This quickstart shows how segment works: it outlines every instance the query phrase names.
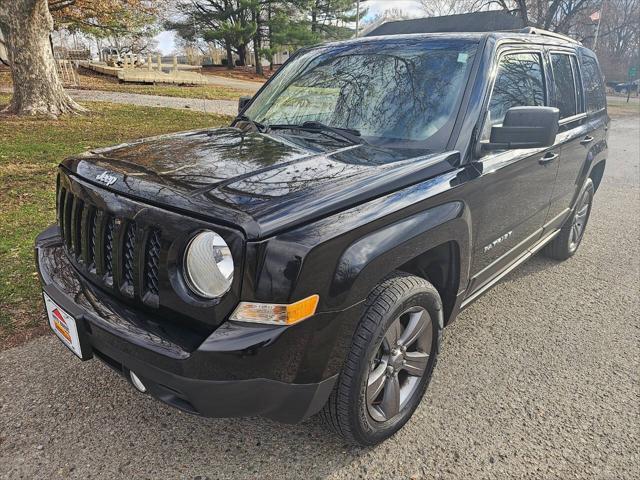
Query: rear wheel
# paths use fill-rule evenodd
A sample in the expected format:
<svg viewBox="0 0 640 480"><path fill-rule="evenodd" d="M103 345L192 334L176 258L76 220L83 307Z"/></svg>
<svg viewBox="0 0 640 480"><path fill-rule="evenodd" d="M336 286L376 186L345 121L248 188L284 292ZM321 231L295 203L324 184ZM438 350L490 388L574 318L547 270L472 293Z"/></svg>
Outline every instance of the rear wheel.
<svg viewBox="0 0 640 480"><path fill-rule="evenodd" d="M406 423L418 405L425 391L436 363L443 322L441 301L437 290L424 279L406 274L398 273L384 280L370 294L365 307L365 311L353 337L351 349L332 395L321 413L327 423L349 442L364 445L373 445L390 437Z"/></svg>
<svg viewBox="0 0 640 480"><path fill-rule="evenodd" d="M575 209L563 226L560 233L545 247L544 252L546 256L558 260L566 260L575 254L582 240L591 211L594 194L594 186L592 181L589 177L585 183L578 199Z"/></svg>

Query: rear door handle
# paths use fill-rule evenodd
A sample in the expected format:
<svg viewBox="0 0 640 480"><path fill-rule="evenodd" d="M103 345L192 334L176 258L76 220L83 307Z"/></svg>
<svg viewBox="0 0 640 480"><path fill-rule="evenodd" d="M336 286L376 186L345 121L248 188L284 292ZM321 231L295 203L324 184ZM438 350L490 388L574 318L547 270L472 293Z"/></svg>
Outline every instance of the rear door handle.
<svg viewBox="0 0 640 480"><path fill-rule="evenodd" d="M580 142L581 145L585 145L588 144L594 140L594 137L587 135Z"/></svg>
<svg viewBox="0 0 640 480"><path fill-rule="evenodd" d="M549 152L539 159L539 164L544 165L554 161L554 160L558 158L559 154L554 152Z"/></svg>

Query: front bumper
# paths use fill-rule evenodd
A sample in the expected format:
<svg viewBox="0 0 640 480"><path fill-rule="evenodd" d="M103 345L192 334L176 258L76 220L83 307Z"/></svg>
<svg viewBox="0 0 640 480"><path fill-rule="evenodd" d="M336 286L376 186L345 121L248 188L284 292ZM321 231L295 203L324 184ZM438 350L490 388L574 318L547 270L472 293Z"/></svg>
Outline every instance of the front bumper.
<svg viewBox="0 0 640 480"><path fill-rule="evenodd" d="M201 342L193 344L193 338L182 338L177 328L160 323L153 315L123 304L90 284L76 271L64 253L58 227L53 226L39 235L35 246L36 260L43 290L61 307L76 319L86 358L95 356L127 377L132 370L143 382L153 397L187 412L210 417L263 416L287 423L302 421L320 410L331 393L350 342L338 340L350 337L359 306L336 313L318 314L302 323L289 327L254 325L225 322Z"/></svg>

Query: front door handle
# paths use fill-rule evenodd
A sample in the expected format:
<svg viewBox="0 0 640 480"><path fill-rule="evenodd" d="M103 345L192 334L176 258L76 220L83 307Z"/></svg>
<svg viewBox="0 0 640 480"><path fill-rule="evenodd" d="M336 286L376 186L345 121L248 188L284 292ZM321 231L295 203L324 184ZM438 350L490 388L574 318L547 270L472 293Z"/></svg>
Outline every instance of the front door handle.
<svg viewBox="0 0 640 480"><path fill-rule="evenodd" d="M581 145L586 145L590 143L594 140L594 137L587 135L580 142Z"/></svg>
<svg viewBox="0 0 640 480"><path fill-rule="evenodd" d="M554 152L547 152L544 156L539 159L539 163L542 165L545 165L552 162L558 158L559 154Z"/></svg>

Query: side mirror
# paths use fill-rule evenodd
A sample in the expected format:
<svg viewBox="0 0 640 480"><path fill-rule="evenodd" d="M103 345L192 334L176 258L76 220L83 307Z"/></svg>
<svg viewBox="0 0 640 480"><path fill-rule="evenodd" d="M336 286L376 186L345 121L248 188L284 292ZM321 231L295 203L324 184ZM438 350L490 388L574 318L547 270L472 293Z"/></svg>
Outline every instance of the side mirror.
<svg viewBox="0 0 640 480"><path fill-rule="evenodd" d="M238 109L238 113L240 114L245 109L252 99L252 97L248 96L243 96L239 98Z"/></svg>
<svg viewBox="0 0 640 480"><path fill-rule="evenodd" d="M554 144L559 127L559 110L553 107L535 106L525 106L521 107L513 107L507 110L502 126L492 126L489 143L482 144L483 150L521 149L547 147Z"/></svg>

